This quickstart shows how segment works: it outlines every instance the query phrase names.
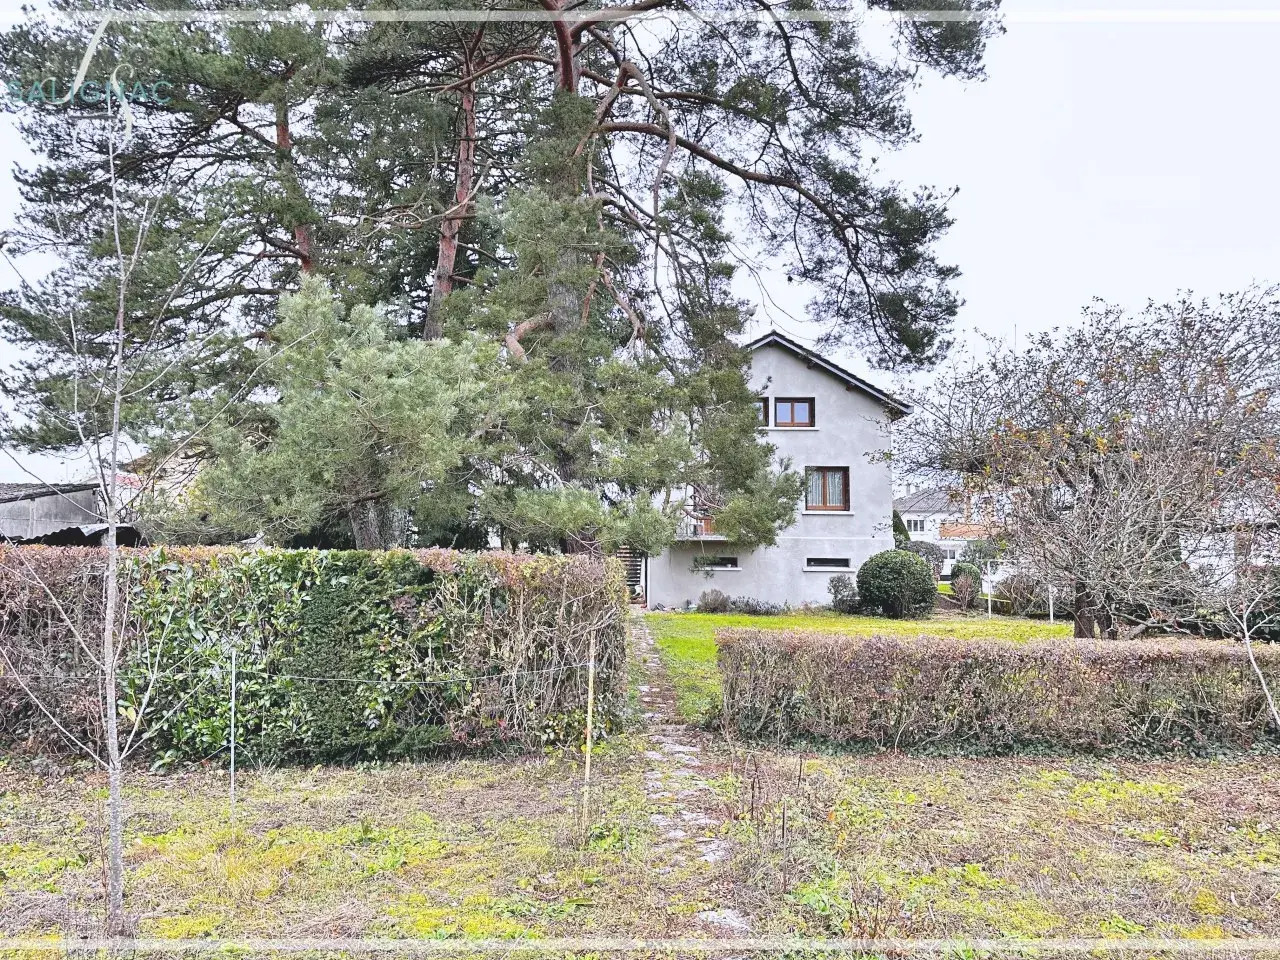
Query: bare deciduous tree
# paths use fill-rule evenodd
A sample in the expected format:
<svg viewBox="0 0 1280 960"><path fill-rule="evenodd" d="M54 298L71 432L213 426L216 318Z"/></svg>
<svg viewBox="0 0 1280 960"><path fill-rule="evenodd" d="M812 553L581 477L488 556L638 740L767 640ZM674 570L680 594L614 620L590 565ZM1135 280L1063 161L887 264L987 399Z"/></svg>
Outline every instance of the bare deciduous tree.
<svg viewBox="0 0 1280 960"><path fill-rule="evenodd" d="M1183 299L1170 305L1151 305L1137 318L1105 305L1090 309L1080 327L1035 337L1024 351L994 346L983 361L953 368L920 401L921 414L907 425L904 456L914 468L991 499L1002 523L1009 558L1022 570L1069 589L1077 636L1136 635L1156 625L1170 625L1196 613L1197 597L1204 597L1192 558L1221 554L1222 532L1245 489L1260 483L1266 468L1257 451L1273 449L1280 430L1280 341L1274 333L1280 314L1280 291L1253 289L1212 302Z"/></svg>

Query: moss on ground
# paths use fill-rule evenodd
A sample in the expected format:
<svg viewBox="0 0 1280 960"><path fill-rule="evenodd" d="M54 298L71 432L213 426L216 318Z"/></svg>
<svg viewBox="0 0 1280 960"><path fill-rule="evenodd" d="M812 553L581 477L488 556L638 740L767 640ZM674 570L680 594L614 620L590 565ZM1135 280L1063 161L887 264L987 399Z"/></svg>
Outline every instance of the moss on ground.
<svg viewBox="0 0 1280 960"><path fill-rule="evenodd" d="M1114 764L1088 759L1065 765L1029 760L825 757L799 765L799 754L774 752L766 765L757 753L742 786L721 786L727 796L756 796L751 829L743 830L743 870L760 879L764 889L783 892L787 906L776 926L820 935L965 937L1137 936L1200 938L1274 936L1280 931L1280 872L1267 864L1279 832L1270 822L1280 805L1280 768L1256 759ZM787 843L777 841L781 808L787 808Z"/></svg>

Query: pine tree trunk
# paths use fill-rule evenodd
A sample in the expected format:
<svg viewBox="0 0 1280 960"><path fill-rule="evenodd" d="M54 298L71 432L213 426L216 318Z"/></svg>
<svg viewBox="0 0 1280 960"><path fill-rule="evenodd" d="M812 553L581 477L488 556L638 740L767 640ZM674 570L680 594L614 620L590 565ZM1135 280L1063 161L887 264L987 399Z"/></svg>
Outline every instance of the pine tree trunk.
<svg viewBox="0 0 1280 960"><path fill-rule="evenodd" d="M292 136L287 103L282 100L276 105L276 141L278 152L277 156L279 168L286 180L286 187L296 195L301 195L301 188L296 176L292 159ZM315 269L311 229L307 224L296 224L293 228L294 242L302 274L312 274Z"/></svg>
<svg viewBox="0 0 1280 960"><path fill-rule="evenodd" d="M357 550L386 550L403 546L407 538L410 517L405 510L377 501L372 501L360 504L349 511L348 516Z"/></svg>
<svg viewBox="0 0 1280 960"><path fill-rule="evenodd" d="M475 169L476 133L475 97L473 84L462 88L459 121L459 135L455 176L454 203L441 222L436 267L427 316L423 329L423 338L429 340L441 337L440 309L443 301L453 290L460 231L469 213ZM463 69L469 71L471 67L468 63Z"/></svg>

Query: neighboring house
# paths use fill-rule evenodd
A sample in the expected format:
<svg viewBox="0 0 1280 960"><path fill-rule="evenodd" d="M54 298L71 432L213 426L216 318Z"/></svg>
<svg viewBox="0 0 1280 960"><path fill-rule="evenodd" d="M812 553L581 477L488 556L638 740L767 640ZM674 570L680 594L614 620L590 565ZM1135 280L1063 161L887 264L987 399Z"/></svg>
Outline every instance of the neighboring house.
<svg viewBox="0 0 1280 960"><path fill-rule="evenodd" d="M98 545L102 542L106 527L98 485L94 483L0 483L0 541L29 542L71 546ZM122 524L118 529L118 541L124 545L136 545L141 538L132 526Z"/></svg>
<svg viewBox="0 0 1280 960"><path fill-rule="evenodd" d="M945 578L949 578L953 565L960 557L968 541L984 539L992 536L994 525L989 516L991 510L984 510L981 505L966 502L946 489L931 488L911 492L894 500L894 508L899 514L912 540L934 543L943 550L945 558L941 574Z"/></svg>
<svg viewBox="0 0 1280 960"><path fill-rule="evenodd" d="M675 545L644 562L645 592L649 604L676 607L696 602L703 591L715 588L727 594L792 605L829 602L828 582L834 574L853 574L870 555L893 548L891 467L887 458L892 422L912 412L910 406L779 333L772 332L750 343L750 385L760 397L761 426L779 459L790 459L792 469L806 474L806 493L794 524L780 532L775 546L750 548L733 547L715 533L713 521L693 516L680 526Z"/></svg>

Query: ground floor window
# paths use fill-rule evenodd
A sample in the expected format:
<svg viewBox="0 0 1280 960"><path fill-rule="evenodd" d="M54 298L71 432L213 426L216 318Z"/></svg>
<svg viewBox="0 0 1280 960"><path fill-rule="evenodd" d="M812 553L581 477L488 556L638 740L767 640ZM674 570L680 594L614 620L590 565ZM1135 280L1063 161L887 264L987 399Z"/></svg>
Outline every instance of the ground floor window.
<svg viewBox="0 0 1280 960"><path fill-rule="evenodd" d="M849 558L818 557L811 557L806 559L806 567L817 569L850 569L850 562Z"/></svg>
<svg viewBox="0 0 1280 960"><path fill-rule="evenodd" d="M694 570L724 570L739 569L739 558L735 556L699 556L694 558L693 563Z"/></svg>

